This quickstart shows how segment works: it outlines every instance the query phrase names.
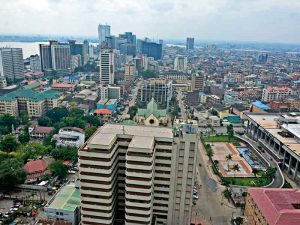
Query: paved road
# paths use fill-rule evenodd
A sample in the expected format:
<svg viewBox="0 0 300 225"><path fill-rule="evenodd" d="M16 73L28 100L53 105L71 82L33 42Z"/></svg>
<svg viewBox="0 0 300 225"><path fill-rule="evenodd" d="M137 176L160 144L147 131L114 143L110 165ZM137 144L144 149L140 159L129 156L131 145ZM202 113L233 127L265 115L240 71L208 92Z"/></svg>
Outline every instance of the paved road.
<svg viewBox="0 0 300 225"><path fill-rule="evenodd" d="M213 225L225 225L230 224L231 217L240 215L240 210L232 206L223 196L222 192L224 189L224 187L218 184L213 175L208 164L208 157L206 156L204 147L200 141L199 144L198 161L202 166L197 165L197 179L199 188L198 193L199 198L197 201L195 206L193 206L193 214L201 215L203 217Z"/></svg>

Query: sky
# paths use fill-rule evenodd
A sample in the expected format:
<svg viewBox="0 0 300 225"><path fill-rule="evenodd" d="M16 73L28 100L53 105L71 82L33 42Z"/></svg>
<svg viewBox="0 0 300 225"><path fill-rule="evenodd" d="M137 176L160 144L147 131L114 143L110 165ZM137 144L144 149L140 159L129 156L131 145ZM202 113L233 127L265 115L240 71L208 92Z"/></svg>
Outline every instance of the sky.
<svg viewBox="0 0 300 225"><path fill-rule="evenodd" d="M184 39L189 36L199 40L251 41L263 42L300 43L300 0L0 0L0 34L44 35L79 36L97 37L97 27L99 23L111 25L111 33L115 35L128 31L132 31L140 38L147 37L151 39Z"/></svg>

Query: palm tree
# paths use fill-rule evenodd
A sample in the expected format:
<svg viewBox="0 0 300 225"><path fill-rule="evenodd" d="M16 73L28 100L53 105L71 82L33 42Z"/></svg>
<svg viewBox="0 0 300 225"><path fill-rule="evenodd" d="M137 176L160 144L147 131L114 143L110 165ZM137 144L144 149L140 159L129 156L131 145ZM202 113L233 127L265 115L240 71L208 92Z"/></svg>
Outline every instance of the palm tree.
<svg viewBox="0 0 300 225"><path fill-rule="evenodd" d="M239 164L234 164L233 167L234 172L240 171L240 167ZM235 176L235 173L234 174Z"/></svg>
<svg viewBox="0 0 300 225"><path fill-rule="evenodd" d="M252 172L256 178L258 171L255 167L254 169L253 167Z"/></svg>
<svg viewBox="0 0 300 225"><path fill-rule="evenodd" d="M233 160L232 159L232 154L228 154L226 157L226 161L228 162L228 170L226 171L229 171L229 161Z"/></svg>

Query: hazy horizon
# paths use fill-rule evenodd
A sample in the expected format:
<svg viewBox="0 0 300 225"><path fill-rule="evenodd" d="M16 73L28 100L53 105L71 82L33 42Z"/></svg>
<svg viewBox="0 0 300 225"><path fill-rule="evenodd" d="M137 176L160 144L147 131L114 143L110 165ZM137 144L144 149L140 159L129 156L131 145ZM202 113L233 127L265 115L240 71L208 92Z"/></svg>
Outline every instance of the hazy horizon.
<svg viewBox="0 0 300 225"><path fill-rule="evenodd" d="M131 31L141 38L146 37L156 40L161 39L179 41L189 36L199 41L251 42L300 44L300 21L300 1L296 0L193 0L186 1L180 0L142 0L138 1L130 0L88 0L84 1L76 0L0 0L1 4L0 13L1 17L0 24L0 34L7 35L18 35L69 36L97 38L97 27L99 23L111 25L111 34L116 35L127 31Z"/></svg>

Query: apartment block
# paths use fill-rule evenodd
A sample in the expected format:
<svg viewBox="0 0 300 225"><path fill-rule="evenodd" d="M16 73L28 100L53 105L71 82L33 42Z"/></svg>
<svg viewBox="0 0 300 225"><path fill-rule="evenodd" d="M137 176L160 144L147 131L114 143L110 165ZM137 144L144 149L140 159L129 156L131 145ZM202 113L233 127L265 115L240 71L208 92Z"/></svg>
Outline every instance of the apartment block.
<svg viewBox="0 0 300 225"><path fill-rule="evenodd" d="M81 224L117 224L136 225L149 224L188 225L190 221L197 149L198 145L197 132L189 133L180 125L173 129L161 127L134 126L115 124L106 124L98 129L79 151L81 194Z"/></svg>
<svg viewBox="0 0 300 225"><path fill-rule="evenodd" d="M286 99L291 96L293 92L291 88L287 87L268 87L263 89L262 97L262 101L267 102L273 101L276 100L282 100Z"/></svg>
<svg viewBox="0 0 300 225"><path fill-rule="evenodd" d="M59 106L58 105L59 99L59 95L56 91L50 90L42 92L37 92L33 90L29 89L25 90L18 90L4 95L0 97L0 114L9 114L15 116L19 116L21 110L27 111L29 117L38 117L42 116L45 112Z"/></svg>

